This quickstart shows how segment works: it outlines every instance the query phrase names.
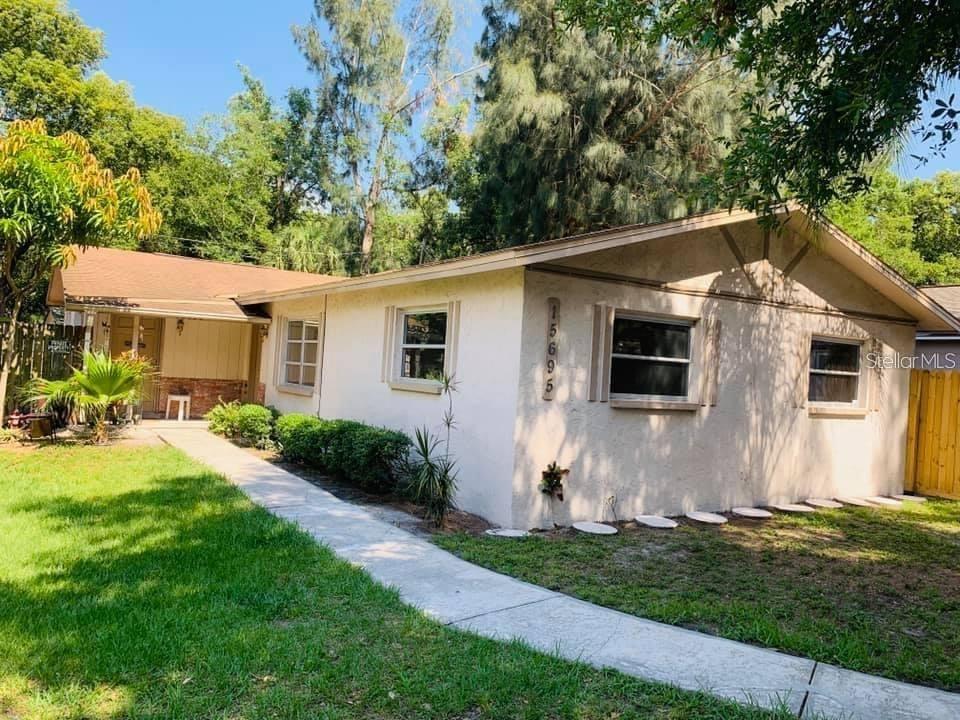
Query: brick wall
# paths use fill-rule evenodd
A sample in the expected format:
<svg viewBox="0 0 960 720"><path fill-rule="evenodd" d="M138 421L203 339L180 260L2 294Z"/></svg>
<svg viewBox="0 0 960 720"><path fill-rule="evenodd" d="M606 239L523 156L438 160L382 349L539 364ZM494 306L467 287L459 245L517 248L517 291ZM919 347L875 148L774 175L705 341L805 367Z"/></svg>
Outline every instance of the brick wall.
<svg viewBox="0 0 960 720"><path fill-rule="evenodd" d="M166 409L168 395L187 394L191 396L191 418L200 419L222 399L225 402L244 399L247 382L238 380L197 379L193 378L160 377L157 381L154 410L162 416ZM171 417L177 410L176 402L171 408Z"/></svg>

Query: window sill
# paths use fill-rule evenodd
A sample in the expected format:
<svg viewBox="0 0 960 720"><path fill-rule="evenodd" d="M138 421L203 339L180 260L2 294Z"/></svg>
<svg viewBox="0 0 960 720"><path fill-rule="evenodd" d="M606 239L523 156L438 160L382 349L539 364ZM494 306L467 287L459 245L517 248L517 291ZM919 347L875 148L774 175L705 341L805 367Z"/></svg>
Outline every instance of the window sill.
<svg viewBox="0 0 960 720"><path fill-rule="evenodd" d="M389 387L393 390L412 392L435 395L440 395L442 391L442 386L438 383L422 383L411 381L394 380L388 383Z"/></svg>
<svg viewBox="0 0 960 720"><path fill-rule="evenodd" d="M316 390L312 387L298 386L282 384L277 384L277 391L288 394L304 396L312 396Z"/></svg>
<svg viewBox="0 0 960 720"><path fill-rule="evenodd" d="M626 398L610 398L609 403L611 408L662 411L696 412L699 408L700 404L696 402L681 401L659 400L630 399Z"/></svg>
<svg viewBox="0 0 960 720"><path fill-rule="evenodd" d="M870 413L869 409L861 407L837 407L812 405L808 407L808 416L813 417L836 418L848 418L852 419L865 418Z"/></svg>

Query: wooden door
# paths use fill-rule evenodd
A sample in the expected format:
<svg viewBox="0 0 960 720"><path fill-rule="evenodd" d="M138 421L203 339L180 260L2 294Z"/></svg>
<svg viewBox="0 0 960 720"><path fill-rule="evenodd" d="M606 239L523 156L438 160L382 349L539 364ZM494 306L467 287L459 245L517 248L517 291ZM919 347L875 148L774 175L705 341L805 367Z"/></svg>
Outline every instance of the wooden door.
<svg viewBox="0 0 960 720"><path fill-rule="evenodd" d="M129 353L132 349L134 333L134 322L139 320L138 344L137 353L139 357L150 361L155 371L159 370L160 349L162 330L162 318L114 314L111 319L110 344L111 357L117 358L124 353ZM152 379L145 382L143 393L143 407L148 410L154 409L156 394L156 384Z"/></svg>

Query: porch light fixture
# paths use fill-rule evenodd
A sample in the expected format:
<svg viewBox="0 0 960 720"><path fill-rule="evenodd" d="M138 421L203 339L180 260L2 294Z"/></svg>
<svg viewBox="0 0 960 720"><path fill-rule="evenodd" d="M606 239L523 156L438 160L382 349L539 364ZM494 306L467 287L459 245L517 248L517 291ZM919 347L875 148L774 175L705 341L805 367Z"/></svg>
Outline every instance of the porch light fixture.
<svg viewBox="0 0 960 720"><path fill-rule="evenodd" d="M177 335L182 335L184 328L185 324L185 320L182 318L178 318L176 325Z"/></svg>

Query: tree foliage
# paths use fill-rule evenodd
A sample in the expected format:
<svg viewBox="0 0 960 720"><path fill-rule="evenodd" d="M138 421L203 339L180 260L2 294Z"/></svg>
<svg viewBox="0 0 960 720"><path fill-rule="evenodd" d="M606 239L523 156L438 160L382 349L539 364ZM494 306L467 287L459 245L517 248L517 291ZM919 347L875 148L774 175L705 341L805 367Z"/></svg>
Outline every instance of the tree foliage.
<svg viewBox="0 0 960 720"><path fill-rule="evenodd" d="M72 131L86 137L102 165L119 174L134 166L144 173L167 160L183 140L184 126L181 120L136 105L127 86L116 82L96 70L105 53L101 34L87 27L75 13L67 10L61 0L0 0L0 117L4 120L43 118L52 133Z"/></svg>
<svg viewBox="0 0 960 720"><path fill-rule="evenodd" d="M651 42L666 37L695 52L708 52L717 57L729 57L751 87L741 103L747 121L723 165L718 185L726 201L764 212L787 196L793 196L815 210L865 189L871 164L921 120L921 138L932 145L929 152L938 153L957 136L959 112L951 99L943 98L924 121L921 108L943 79L956 78L960 67L960 3L919 0L844 0L826 3L816 0L756 0L729 2L722 0L560 0L571 19L589 28L610 30L625 42Z"/></svg>
<svg viewBox="0 0 960 720"><path fill-rule="evenodd" d="M903 181L888 170L875 174L870 190L846 202L835 202L828 207L827 214L836 224L912 282L920 285L954 283L960 282L960 173L950 172L939 173L931 180Z"/></svg>
<svg viewBox="0 0 960 720"><path fill-rule="evenodd" d="M330 143L331 157L338 180L342 180L331 201L336 211L355 215L360 229L359 249L361 272L372 270L378 214L398 193L409 167L398 152L399 141L409 134L415 113L450 80L445 77L449 38L452 27L452 12L447 0L416 0L404 9L397 0L315 0L315 13L309 25L294 28L295 38L318 82L317 93L318 118Z"/></svg>
<svg viewBox="0 0 960 720"><path fill-rule="evenodd" d="M736 98L729 63L667 45L618 46L612 34L564 27L553 0L498 0L484 8L487 25L481 44L481 56L491 63L490 75L479 84L479 121L475 148L481 179L471 213L486 220L493 245L513 244L623 224L659 221L711 207L714 199L702 181L704 174L717 166L724 153L722 138L730 137L736 125Z"/></svg>
<svg viewBox="0 0 960 720"><path fill-rule="evenodd" d="M48 135L43 119L10 122L0 140L0 316L8 320L1 337L2 361L0 368L0 421L5 397L7 379L14 360L13 332L28 298L44 283L52 268L68 264L72 257L72 247L102 244L117 239L134 239L156 231L162 222L137 171L133 169L118 177L100 165L84 138L71 132L56 136Z"/></svg>

